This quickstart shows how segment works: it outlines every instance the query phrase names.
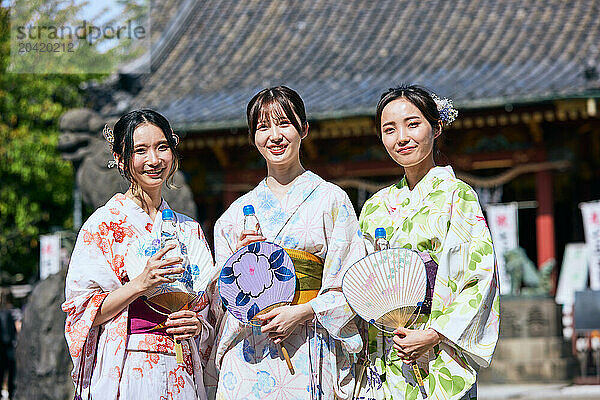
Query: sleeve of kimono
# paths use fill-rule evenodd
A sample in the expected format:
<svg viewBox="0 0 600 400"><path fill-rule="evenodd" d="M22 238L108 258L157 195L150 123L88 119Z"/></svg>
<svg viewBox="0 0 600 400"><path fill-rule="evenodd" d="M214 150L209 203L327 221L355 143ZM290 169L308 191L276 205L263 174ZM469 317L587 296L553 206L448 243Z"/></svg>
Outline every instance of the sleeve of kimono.
<svg viewBox="0 0 600 400"><path fill-rule="evenodd" d="M215 315L213 303L216 295L218 298L217 282L213 279L206 289L201 298L194 309L202 325L202 329L199 335L195 338L202 362L204 367L206 367L215 339L216 333L217 319L221 316Z"/></svg>
<svg viewBox="0 0 600 400"><path fill-rule="evenodd" d="M215 255L217 274L214 282L215 288L211 304L211 309L215 317L215 325L217 329L215 344L211 357L211 361L217 374L220 369L220 365L225 352L229 349L229 345L235 340L235 335L229 335L231 328L240 332L244 329L244 325L225 310L218 292L218 278L221 268L233 253L237 242L238 233L232 220L226 218L230 218L229 211L226 211L220 219L215 223L214 232ZM227 337L224 341L222 337L227 332Z"/></svg>
<svg viewBox="0 0 600 400"><path fill-rule="evenodd" d="M442 250L438 257L440 271L447 271L447 279L436 282L431 327L445 336L451 345L469 356L480 366L485 367L489 365L498 337L499 307L498 277L491 237L475 193L468 185L459 187L453 194L449 227ZM436 306L435 302L441 303Z"/></svg>
<svg viewBox="0 0 600 400"><path fill-rule="evenodd" d="M200 334L196 338L197 345L204 368L205 367L212 349L215 337L217 323L220 316L216 311L215 302L218 302L218 290L217 285L218 271L213 261L213 257L200 225L196 222L198 233L197 237L202 243L202 247L203 251L202 258L205 262L202 268L207 268L211 270L211 278L200 299L194 308L202 325L202 329Z"/></svg>
<svg viewBox="0 0 600 400"><path fill-rule="evenodd" d="M341 284L343 276L347 268L366 254L355 212L347 195L343 193L338 202L334 207L331 215L333 226L331 230L327 230L327 251L323 274L323 283L320 294L310 302L318 321L332 336L341 341L345 349L351 353L359 352L362 348L362 341L354 320L355 314L348 304L341 290Z"/></svg>
<svg viewBox="0 0 600 400"><path fill-rule="evenodd" d="M235 225L224 219L230 216L229 215L230 211L229 210L224 213L222 217L217 220L214 227L215 264L218 269L220 269L234 252L238 237L236 236L237 232L236 233Z"/></svg>
<svg viewBox="0 0 600 400"><path fill-rule="evenodd" d="M359 226L363 240L366 250L366 254L370 254L370 253L374 252L375 246L375 242L374 238L371 233L368 229L367 214L368 214L367 210L373 206L371 204L373 199L369 199L363 206L360 214L359 221Z"/></svg>
<svg viewBox="0 0 600 400"><path fill-rule="evenodd" d="M82 350L88 337L94 337L98 332L98 327L92 328L92 324L101 305L109 291L105 290L105 286L121 285L113 271L106 238L101 236L89 219L82 228L79 234L72 254L66 279L65 294L66 301L62 305L62 309L67 313L65 325L65 335L74 366L73 371L78 371L78 366L83 355ZM114 262L123 262L120 258Z"/></svg>

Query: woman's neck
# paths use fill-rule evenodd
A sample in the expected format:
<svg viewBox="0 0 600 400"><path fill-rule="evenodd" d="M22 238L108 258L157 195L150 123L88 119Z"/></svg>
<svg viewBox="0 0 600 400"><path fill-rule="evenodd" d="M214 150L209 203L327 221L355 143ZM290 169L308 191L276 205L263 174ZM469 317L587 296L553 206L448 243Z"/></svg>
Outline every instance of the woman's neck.
<svg viewBox="0 0 600 400"><path fill-rule="evenodd" d="M410 190L413 190L414 188L423 178L430 170L436 166L433 159L427 159L422 162L414 166L408 167L404 167L404 170L407 183Z"/></svg>
<svg viewBox="0 0 600 400"><path fill-rule="evenodd" d="M286 192L290 184L300 175L306 171L298 159L298 162L290 165L281 166L275 165L267 165L268 171L266 182L268 187L271 189L278 199L281 199Z"/></svg>
<svg viewBox="0 0 600 400"><path fill-rule="evenodd" d="M135 190L132 185L125 194L127 196L135 202L139 206L149 215L152 220L154 220L162 202L161 193L161 188L159 187L154 190L149 191L139 188Z"/></svg>

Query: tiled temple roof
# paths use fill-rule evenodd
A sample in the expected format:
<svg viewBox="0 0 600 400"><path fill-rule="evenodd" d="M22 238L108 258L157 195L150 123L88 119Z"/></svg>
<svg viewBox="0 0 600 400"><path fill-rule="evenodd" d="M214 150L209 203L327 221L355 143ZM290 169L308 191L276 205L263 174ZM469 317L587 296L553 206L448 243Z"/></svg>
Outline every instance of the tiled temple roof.
<svg viewBox="0 0 600 400"><path fill-rule="evenodd" d="M151 106L165 113L178 129L199 130L244 126L246 102L259 90L267 86L285 84L297 90L305 101L310 119L345 117L356 115L372 115L381 91L399 83L418 83L454 100L462 108L485 108L511 103L537 102L569 97L600 96L600 3L596 0L423 0L346 0L342 1L324 0L213 0L207 1L181 0L172 2L171 18L153 49L153 73L142 78L142 88L133 101L133 106Z"/></svg>

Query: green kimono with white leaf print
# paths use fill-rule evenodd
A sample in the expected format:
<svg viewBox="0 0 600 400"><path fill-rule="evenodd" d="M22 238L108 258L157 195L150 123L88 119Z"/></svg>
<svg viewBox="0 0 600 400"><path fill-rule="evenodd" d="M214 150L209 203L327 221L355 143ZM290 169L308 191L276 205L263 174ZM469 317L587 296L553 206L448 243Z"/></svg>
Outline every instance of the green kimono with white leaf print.
<svg viewBox="0 0 600 400"><path fill-rule="evenodd" d="M429 398L454 400L476 396L476 390L470 390L475 383L478 368L489 366L498 338L499 310L498 276L490 233L474 190L456 177L451 167L433 167L411 191L405 178L396 184L381 190L365 203L360 216L360 227L372 250L375 228L384 227L391 247L400 247L429 252L438 265L432 310L421 329L432 328L447 338L418 361ZM365 392L365 398L388 399L416 399L421 397L411 367L400 360L393 349L383 361L381 352L372 354L372 360L382 381ZM393 347L388 339L387 350Z"/></svg>

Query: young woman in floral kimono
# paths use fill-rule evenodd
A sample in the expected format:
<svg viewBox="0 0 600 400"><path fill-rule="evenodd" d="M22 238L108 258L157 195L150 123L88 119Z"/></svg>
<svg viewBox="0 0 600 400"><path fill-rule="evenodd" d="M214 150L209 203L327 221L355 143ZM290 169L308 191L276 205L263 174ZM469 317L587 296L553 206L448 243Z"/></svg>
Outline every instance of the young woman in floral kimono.
<svg viewBox="0 0 600 400"><path fill-rule="evenodd" d="M296 92L283 86L261 90L248 104L247 113L250 137L267 164L267 177L253 190L236 200L215 224L215 250L216 264L221 267L237 249L255 241L266 240L283 246L293 259L303 290L300 295L306 302L276 308L262 316L262 331L253 333L250 326L245 326L228 313L224 315L216 345L215 364L220 371L216 399L273 399L290 400L350 398L354 384L349 353L361 351L362 343L353 319L354 315L340 290L342 276L347 267L365 255L365 248L352 204L344 191L337 186L304 169L299 158L300 143L309 133L303 101ZM263 234L244 229L244 205L253 205ZM291 374L279 350L279 345L283 340L296 373Z"/></svg>
<svg viewBox="0 0 600 400"><path fill-rule="evenodd" d="M474 190L456 177L450 166L435 166L434 152L443 127L455 118L456 112L449 100L435 97L423 89L413 85L389 90L382 95L376 111L376 127L385 148L394 161L404 168L404 175L398 183L381 190L364 204L360 218L361 229L369 243L373 243L375 228L385 228L391 247L401 247L428 253L437 265L432 308L420 329L397 328L393 337L387 339L386 354L374 354L368 389L363 391L365 398L388 399L416 399L422 396L410 363L417 362L423 377L426 396L431 399L476 399L476 378L478 369L489 366L498 337L499 303L498 278L490 233Z"/></svg>
<svg viewBox="0 0 600 400"><path fill-rule="evenodd" d="M66 300L62 307L67 314L65 333L74 366L73 373L77 393L84 399L170 399L206 399L202 378L202 361L210 351L206 346L211 340L212 327L207 323L208 309L205 295L194 309L171 313L166 320L166 329L150 332L140 330L131 320L143 321L152 313L141 294L164 283L175 282L167 274L186 272L193 281L201 269L214 269L211 255L198 222L175 212L181 241L187 246L199 244L201 265L185 266L172 266L183 261L178 257L162 258L174 245L167 246L152 256L139 276L129 280L124 260L130 243L144 235L160 232L162 210L170 207L161 197L161 187L177 170L177 137L164 117L153 110L136 110L125 115L115 124L114 133L105 128L105 135L110 143L119 172L132 184L127 192L114 195L105 205L94 212L81 229L72 256L66 280ZM177 363L174 350L175 339L182 345L183 363Z"/></svg>

